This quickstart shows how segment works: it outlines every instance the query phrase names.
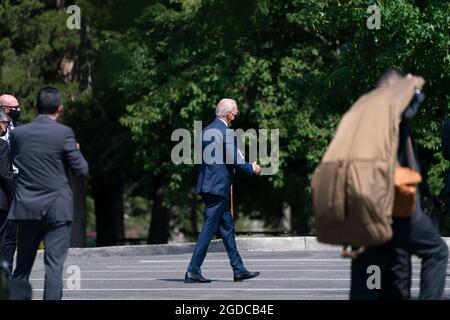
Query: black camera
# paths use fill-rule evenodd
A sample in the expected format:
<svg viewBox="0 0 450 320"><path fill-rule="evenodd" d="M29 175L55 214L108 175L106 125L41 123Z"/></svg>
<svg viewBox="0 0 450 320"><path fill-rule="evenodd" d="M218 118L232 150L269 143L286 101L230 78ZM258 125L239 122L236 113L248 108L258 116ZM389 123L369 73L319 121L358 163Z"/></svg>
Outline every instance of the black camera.
<svg viewBox="0 0 450 320"><path fill-rule="evenodd" d="M406 108L404 112L403 117L407 119L412 119L416 114L420 105L422 104L425 98L425 94L421 91L418 89L416 89L413 97L407 108Z"/></svg>

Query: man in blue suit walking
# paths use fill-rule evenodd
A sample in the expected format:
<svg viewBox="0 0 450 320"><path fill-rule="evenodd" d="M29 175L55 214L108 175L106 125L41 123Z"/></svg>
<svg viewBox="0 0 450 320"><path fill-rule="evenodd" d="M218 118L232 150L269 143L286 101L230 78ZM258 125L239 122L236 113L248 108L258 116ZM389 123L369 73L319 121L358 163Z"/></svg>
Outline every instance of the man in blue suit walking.
<svg viewBox="0 0 450 320"><path fill-rule="evenodd" d="M236 101L231 99L221 99L216 108L216 119L202 131L202 163L196 189L196 193L200 194L205 204L205 212L204 223L201 231L185 276L185 282L193 282L206 283L212 281L203 277L201 273L201 266L204 260L210 243L215 233L219 232L227 252L234 275L234 281L240 281L253 278L259 275L259 272L251 272L246 269L237 249L234 232L235 228L230 206L230 193L235 169L251 175L259 175L261 171L260 165L247 163L238 149L236 140L232 130L228 129L239 114ZM209 156L206 154L210 151Z"/></svg>

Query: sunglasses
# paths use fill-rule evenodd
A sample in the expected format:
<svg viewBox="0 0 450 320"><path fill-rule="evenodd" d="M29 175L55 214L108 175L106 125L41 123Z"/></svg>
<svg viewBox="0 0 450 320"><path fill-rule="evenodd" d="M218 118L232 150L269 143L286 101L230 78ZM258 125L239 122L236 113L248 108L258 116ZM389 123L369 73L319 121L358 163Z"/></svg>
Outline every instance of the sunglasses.
<svg viewBox="0 0 450 320"><path fill-rule="evenodd" d="M1 105L0 108L5 108L12 109L16 110L20 108L20 106L5 106Z"/></svg>

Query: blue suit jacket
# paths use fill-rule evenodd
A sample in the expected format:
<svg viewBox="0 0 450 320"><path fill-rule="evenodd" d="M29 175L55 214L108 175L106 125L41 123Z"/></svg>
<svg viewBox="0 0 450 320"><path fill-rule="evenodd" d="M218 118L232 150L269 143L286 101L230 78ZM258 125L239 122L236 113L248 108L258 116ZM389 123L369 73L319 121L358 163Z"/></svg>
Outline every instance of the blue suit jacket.
<svg viewBox="0 0 450 320"><path fill-rule="evenodd" d="M232 184L235 168L250 175L254 174L252 164L246 162L238 151L236 138L232 134L232 130L227 131L227 127L225 123L218 119L214 119L216 120L202 130L202 162L195 192L199 194L206 193L222 196L229 199L230 195L230 188ZM215 160L220 161L205 161L204 151L207 147L207 154L213 155ZM227 165L227 157L230 163Z"/></svg>

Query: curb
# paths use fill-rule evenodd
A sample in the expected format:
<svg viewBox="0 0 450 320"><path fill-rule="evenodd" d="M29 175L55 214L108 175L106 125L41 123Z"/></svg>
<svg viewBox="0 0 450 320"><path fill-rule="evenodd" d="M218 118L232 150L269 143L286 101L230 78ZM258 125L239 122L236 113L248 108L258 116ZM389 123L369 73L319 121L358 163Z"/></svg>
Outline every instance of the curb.
<svg viewBox="0 0 450 320"><path fill-rule="evenodd" d="M144 256L157 255L191 254L196 243L187 243L184 244L139 245L91 248L69 248L68 257L73 258L106 257ZM340 251L343 246L330 245L318 242L316 237L276 237L271 238L235 238L239 251L263 251L267 252L278 251ZM207 252L226 252L221 239L212 241ZM442 238L446 243L450 248L450 238ZM42 258L43 250L38 251L38 258Z"/></svg>

